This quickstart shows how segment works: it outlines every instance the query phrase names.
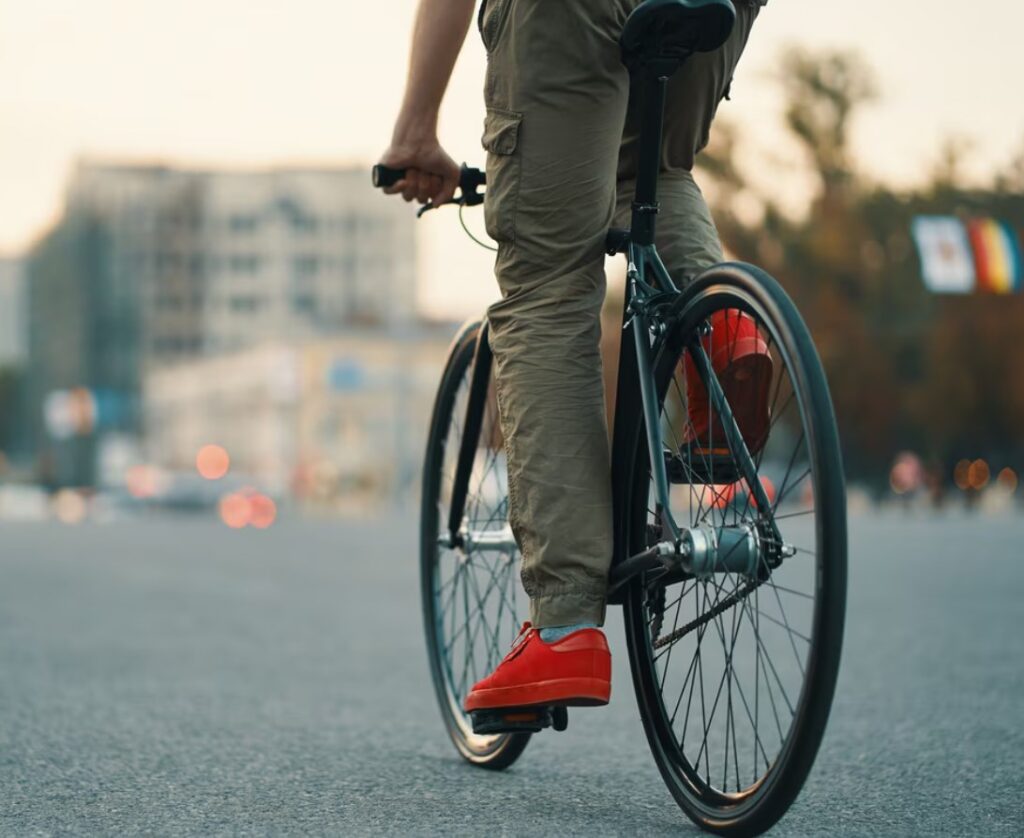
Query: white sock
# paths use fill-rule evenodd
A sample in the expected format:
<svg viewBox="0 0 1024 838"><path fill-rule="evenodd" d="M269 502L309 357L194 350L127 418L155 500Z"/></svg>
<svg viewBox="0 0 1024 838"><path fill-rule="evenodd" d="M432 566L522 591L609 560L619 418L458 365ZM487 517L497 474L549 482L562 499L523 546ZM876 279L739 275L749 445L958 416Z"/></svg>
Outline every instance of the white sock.
<svg viewBox="0 0 1024 838"><path fill-rule="evenodd" d="M568 625L545 628L539 630L541 640L546 643L553 643L579 630L589 628L598 628L597 624L592 622L583 622Z"/></svg>

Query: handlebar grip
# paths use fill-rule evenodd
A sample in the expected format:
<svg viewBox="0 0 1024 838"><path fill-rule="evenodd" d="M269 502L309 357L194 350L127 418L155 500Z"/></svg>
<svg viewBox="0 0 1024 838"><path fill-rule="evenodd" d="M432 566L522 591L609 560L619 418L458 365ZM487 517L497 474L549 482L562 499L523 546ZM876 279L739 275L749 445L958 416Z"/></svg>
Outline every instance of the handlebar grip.
<svg viewBox="0 0 1024 838"><path fill-rule="evenodd" d="M391 168L382 164L377 164L373 166L372 175L373 187L380 188L391 186L403 179L406 173L406 169L397 169Z"/></svg>

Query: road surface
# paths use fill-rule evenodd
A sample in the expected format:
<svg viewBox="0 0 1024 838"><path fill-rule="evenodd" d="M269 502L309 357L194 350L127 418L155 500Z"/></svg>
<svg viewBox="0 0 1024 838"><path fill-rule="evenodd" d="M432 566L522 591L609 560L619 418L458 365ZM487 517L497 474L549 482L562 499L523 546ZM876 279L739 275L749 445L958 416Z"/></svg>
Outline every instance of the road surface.
<svg viewBox="0 0 1024 838"><path fill-rule="evenodd" d="M377 521L334 524L283 519L268 532L232 531L202 517L119 521L104 525L0 524L0 834L178 834L645 836L697 834L667 794L650 758L634 704L617 609L610 615L616 673L612 706L574 712L567 733L535 736L523 758L504 775L478 771L460 763L443 732L427 676L418 605L414 525L398 514ZM1024 835L1024 520L888 515L852 519L851 585L846 647L832 719L816 766L801 797L773 835Z"/></svg>

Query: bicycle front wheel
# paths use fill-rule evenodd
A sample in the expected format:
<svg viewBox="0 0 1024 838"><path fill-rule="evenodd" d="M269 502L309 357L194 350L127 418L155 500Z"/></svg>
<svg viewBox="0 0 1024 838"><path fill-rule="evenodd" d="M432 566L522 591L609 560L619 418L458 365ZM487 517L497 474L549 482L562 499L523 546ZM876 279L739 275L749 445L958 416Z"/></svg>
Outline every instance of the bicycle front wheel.
<svg viewBox="0 0 1024 838"><path fill-rule="evenodd" d="M683 811L705 830L732 835L756 834L776 823L797 796L812 765L826 725L838 672L845 609L847 548L844 479L837 432L825 376L807 328L782 288L763 272L746 265L724 265L709 271L679 297L653 363L671 502L667 512L656 499L643 424L638 421L625 516L629 549L634 555L665 539L665 512L683 529L698 530L720 545L727 539L751 556L748 567L720 552L721 562L698 573L650 571L633 581L625 597L626 632L634 684L648 741L663 778ZM698 348L702 346L735 416L718 415L693 395ZM728 355L740 341L727 333L744 317L744 341L760 347L756 365L733 363ZM726 421L735 421L745 442L740 446L722 430Z"/></svg>
<svg viewBox="0 0 1024 838"><path fill-rule="evenodd" d="M435 403L426 450L423 479L420 560L422 608L431 674L445 728L460 755L473 765L496 770L507 768L520 756L531 734L475 735L462 703L473 684L495 668L515 639L526 611L526 603L519 593L520 556L508 528L508 495L504 451L492 378L485 399L478 405L480 422L466 491L465 510L461 524L462 544L449 545L447 531L460 449L465 433L476 347L481 331L481 323L466 325L453 343Z"/></svg>

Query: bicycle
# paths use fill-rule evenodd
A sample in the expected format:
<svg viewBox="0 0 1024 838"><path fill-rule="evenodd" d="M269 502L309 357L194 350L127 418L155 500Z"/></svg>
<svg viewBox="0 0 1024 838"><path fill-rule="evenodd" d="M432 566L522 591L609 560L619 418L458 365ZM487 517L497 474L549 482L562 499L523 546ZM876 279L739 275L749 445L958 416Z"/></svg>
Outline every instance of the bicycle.
<svg viewBox="0 0 1024 838"><path fill-rule="evenodd" d="M648 743L665 783L684 813L705 830L732 835L760 833L782 817L803 786L822 740L837 680L845 612L847 547L844 480L838 435L825 375L808 331L794 304L775 280L751 264L727 263L710 268L683 290L676 288L654 246L658 165L667 78L694 52L715 50L728 37L736 13L730 0L647 0L629 16L620 41L624 60L645 88L637 183L630 230L609 230L607 253L626 255L628 265L613 436L612 477L616 536L609 580L609 603L622 605L634 688ZM465 323L451 346L432 415L424 466L420 547L422 608L433 683L447 731L462 758L482 768L504 770L520 756L534 732L568 725L566 708L521 708L500 718L469 718L461 706L469 687L497 665L519 630L518 547L507 522L508 498L486 320ZM729 342L730 317L751 317L772 361L769 380L719 380L712 360ZM751 386L767 387L768 423L752 438L746 416L735 416L728 394ZM697 445L685 394L694 374L708 396L712 419ZM481 204L485 173L464 166L455 205ZM374 185L394 184L404 173L379 166L374 168Z"/></svg>

